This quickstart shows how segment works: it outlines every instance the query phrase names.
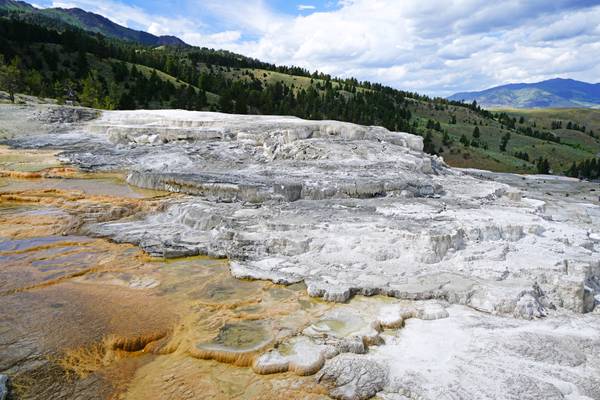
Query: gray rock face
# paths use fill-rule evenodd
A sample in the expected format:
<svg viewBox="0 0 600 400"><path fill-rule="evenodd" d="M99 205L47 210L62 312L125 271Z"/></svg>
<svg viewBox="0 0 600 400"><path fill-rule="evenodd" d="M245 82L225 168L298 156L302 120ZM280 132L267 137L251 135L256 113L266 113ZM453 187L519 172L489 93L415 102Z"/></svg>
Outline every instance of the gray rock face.
<svg viewBox="0 0 600 400"><path fill-rule="evenodd" d="M447 167L442 160L422 153L422 139L412 135L333 121L306 121L290 117L248 116L176 111L140 111L132 112L106 112L98 119L87 121L87 117L65 117L70 124L54 132L13 138L11 144L49 146L63 149L62 158L87 169L127 169L130 184L194 196L172 201L164 212L139 220L118 221L84 227L87 233L111 238L117 241L136 243L152 255L171 257L200 254L229 257L233 275L242 278L268 279L280 283L306 282L310 295L342 302L357 294L380 294L405 299L441 299L491 313L509 314L522 318L540 318L556 307L586 313L595 307L600 275L600 241L595 240L600 224L600 206L571 197L551 200L541 190L522 195L528 184L514 179L513 186L489 180L477 179ZM576 186L576 182L564 179L553 185Z"/></svg>
<svg viewBox="0 0 600 400"><path fill-rule="evenodd" d="M316 376L317 381L330 387L330 394L333 398L343 400L361 400L368 399L372 397L383 389L387 383L388 377L388 373L385 367L376 361L366 357L362 357L351 354L342 354L326 362L324 367Z"/></svg>
<svg viewBox="0 0 600 400"><path fill-rule="evenodd" d="M433 209L438 199L412 199L408 201L392 198L385 199L302 201L255 206L247 203L218 203L189 199L173 203L165 213L147 217L144 221L113 222L87 227L91 233L112 238L117 241L137 243L150 254L167 257L200 254L230 257L232 274L240 278L268 279L280 283L306 282L310 294L332 301L345 301L355 294L380 294L407 299L423 299L436 298L467 305L483 311L511 314L525 318L543 317L548 309L560 307L579 312L589 311L594 308L593 294L595 290L589 284L600 273L594 252L575 244L585 233L585 229L547 221L524 205L513 205L501 199L487 200L477 209L456 209L438 214ZM565 237L570 237L574 243L566 246ZM485 206L497 207L486 211Z"/></svg>

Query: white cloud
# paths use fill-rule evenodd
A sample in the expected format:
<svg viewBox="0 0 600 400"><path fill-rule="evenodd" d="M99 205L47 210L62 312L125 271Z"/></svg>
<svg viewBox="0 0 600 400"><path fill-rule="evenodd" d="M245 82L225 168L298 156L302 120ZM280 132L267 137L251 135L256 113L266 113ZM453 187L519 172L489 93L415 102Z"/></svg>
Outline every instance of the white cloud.
<svg viewBox="0 0 600 400"><path fill-rule="evenodd" d="M227 49L278 64L292 64L337 75L379 81L396 87L438 95L446 95L456 91L480 89L509 82L524 81L528 82L560 76L596 82L600 73L600 23L600 6L593 0L502 0L491 2L483 0L339 0L322 12L301 4L298 9L315 10L308 15L285 15L274 10L263 0L183 0L190 10L200 10L182 17L153 15L144 10L112 0L99 2L95 0L66 0L73 4L104 15L126 26L139 26L155 34L175 34L192 44Z"/></svg>
<svg viewBox="0 0 600 400"><path fill-rule="evenodd" d="M558 0L552 3L539 0L522 1L512 0L489 2L482 0L449 0L445 1L421 0L343 0L341 8L328 12L317 12L310 15L293 17L279 29L266 33L256 40L232 44L231 49L272 62L298 65L342 76L357 75L359 79L379 81L401 88L445 96L456 91L479 89L510 82L539 80L559 76L594 81L598 79L600 68L595 61L600 59L600 7L590 7L584 2L570 2Z"/></svg>
<svg viewBox="0 0 600 400"><path fill-rule="evenodd" d="M246 33L254 35L268 35L283 28L289 18L279 14L271 9L263 0L188 0L203 8L206 12L212 14L212 17L219 20L219 24L226 24L229 30L242 30Z"/></svg>
<svg viewBox="0 0 600 400"><path fill-rule="evenodd" d="M317 8L313 5L309 5L301 4L297 6L297 9L300 11L310 10L314 10Z"/></svg>
<svg viewBox="0 0 600 400"><path fill-rule="evenodd" d="M202 47L213 48L218 49L226 47L240 40L242 33L239 31L225 31L212 34L190 33L185 33L179 37L186 42L186 43Z"/></svg>

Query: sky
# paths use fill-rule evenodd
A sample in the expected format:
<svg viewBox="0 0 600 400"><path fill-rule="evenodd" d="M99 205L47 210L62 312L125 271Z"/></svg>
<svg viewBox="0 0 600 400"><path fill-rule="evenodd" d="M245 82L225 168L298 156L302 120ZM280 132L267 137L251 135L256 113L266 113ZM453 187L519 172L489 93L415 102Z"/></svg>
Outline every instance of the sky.
<svg viewBox="0 0 600 400"><path fill-rule="evenodd" d="M518 82L532 82L559 77L576 79L594 83L600 82L600 0L310 0L82 0L37 0L32 3L39 7L78 7L101 14L122 25L160 35L175 35L192 45L225 49L281 65L295 65L343 77L350 77L382 83L401 89L437 96L445 96L461 91L480 90L502 84Z"/></svg>

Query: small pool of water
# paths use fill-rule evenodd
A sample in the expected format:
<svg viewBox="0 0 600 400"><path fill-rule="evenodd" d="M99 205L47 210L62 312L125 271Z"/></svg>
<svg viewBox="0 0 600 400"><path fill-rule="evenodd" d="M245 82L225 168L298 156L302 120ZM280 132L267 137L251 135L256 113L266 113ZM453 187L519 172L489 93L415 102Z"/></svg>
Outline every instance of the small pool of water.
<svg viewBox="0 0 600 400"><path fill-rule="evenodd" d="M17 192L29 190L41 190L54 189L68 191L76 191L92 196L107 196L139 199L157 197L168 195L168 193L159 191L144 189L127 184L123 178L119 176L94 178L92 173L88 178L83 179L79 178L52 179L50 178L26 179L18 179L0 178L0 192Z"/></svg>

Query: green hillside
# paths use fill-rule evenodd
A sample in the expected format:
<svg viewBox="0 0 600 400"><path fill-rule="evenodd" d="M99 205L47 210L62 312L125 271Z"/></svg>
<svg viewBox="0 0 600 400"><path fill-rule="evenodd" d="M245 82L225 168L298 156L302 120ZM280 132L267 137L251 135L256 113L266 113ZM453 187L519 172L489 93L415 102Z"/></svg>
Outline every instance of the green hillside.
<svg viewBox="0 0 600 400"><path fill-rule="evenodd" d="M69 27L76 27L83 30L95 33L99 33L108 37L137 42L148 45L166 45L187 46L183 41L178 38L171 36L156 36L145 32L139 31L121 26L100 15L85 11L78 8L52 8L38 9L25 2L12 0L0 0L0 16L4 15L14 19L20 20L55 29L63 30Z"/></svg>
<svg viewBox="0 0 600 400"><path fill-rule="evenodd" d="M369 125L380 125L392 130L405 131L424 136L426 152L442 155L449 165L502 171L566 173L574 161L579 163L594 157L599 152L600 142L589 129L599 132L596 110L587 110L589 114L572 112L562 118L555 113L541 114L520 110L490 112L477 105L424 96L354 79L339 79L320 73L312 73L301 68L277 66L225 51L193 47L147 46L136 42L124 41L86 32L74 26L58 29L12 17L0 17L0 54L4 60L0 69L0 89L105 109L174 108L242 113L292 115L309 119L334 119ZM553 127L551 122L557 118L566 121L561 127ZM586 125L586 132L581 131L581 125Z"/></svg>

